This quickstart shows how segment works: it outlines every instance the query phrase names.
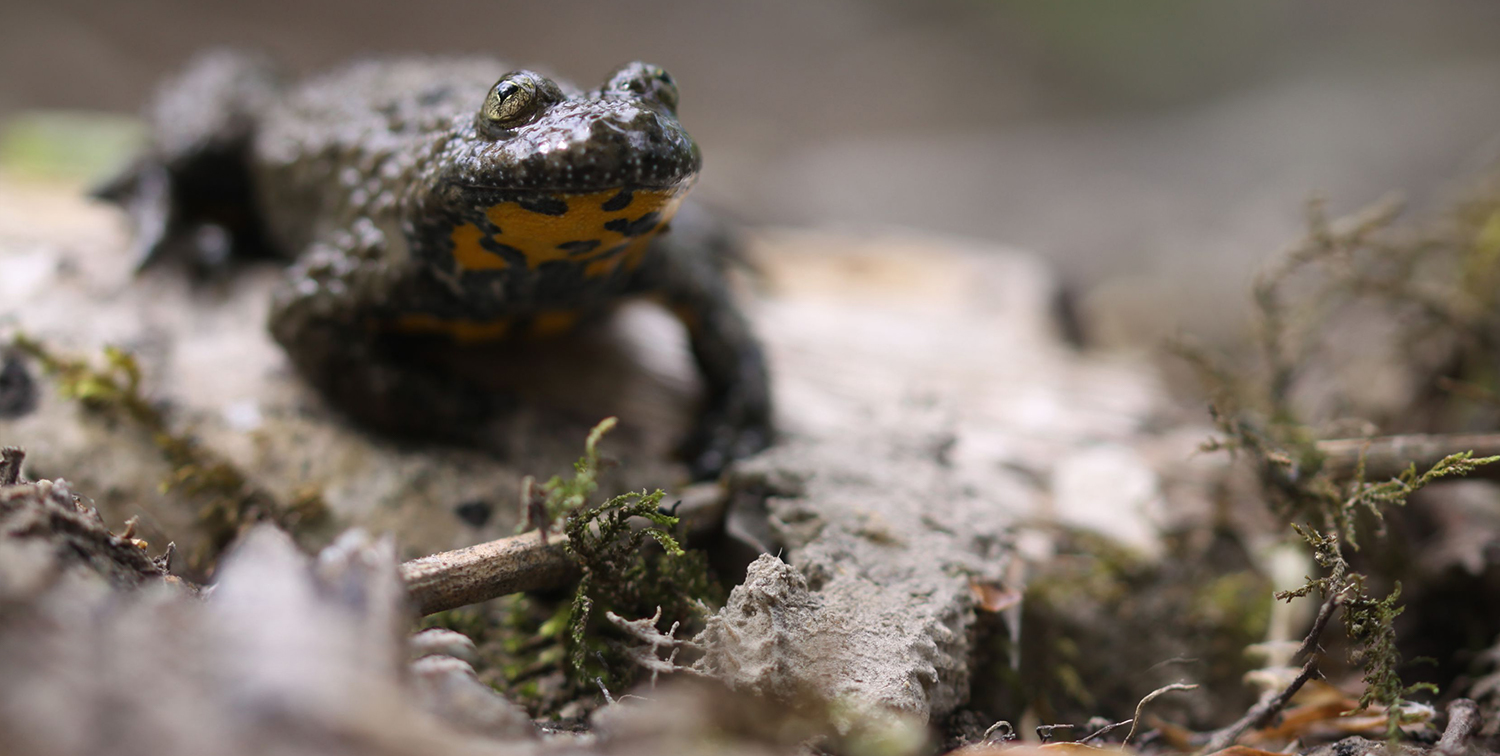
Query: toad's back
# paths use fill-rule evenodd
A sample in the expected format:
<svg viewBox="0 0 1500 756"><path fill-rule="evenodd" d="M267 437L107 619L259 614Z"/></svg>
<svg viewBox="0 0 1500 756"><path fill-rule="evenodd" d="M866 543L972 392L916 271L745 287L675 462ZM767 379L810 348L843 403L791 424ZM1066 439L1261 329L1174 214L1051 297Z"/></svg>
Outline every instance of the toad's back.
<svg viewBox="0 0 1500 756"><path fill-rule="evenodd" d="M277 249L296 254L313 241L337 229L350 227L357 218L368 218L389 232L399 229L399 205L411 196L411 188L430 184L445 142L455 131L458 119L472 118L479 96L507 70L501 63L488 59L422 60L362 62L313 78L273 100L257 118L250 154L257 199Z"/></svg>

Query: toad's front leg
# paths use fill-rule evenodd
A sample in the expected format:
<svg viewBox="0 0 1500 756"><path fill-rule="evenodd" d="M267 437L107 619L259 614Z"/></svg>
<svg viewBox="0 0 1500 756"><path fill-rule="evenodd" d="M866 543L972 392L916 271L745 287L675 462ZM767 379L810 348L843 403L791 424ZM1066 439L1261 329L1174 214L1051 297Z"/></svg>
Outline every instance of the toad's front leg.
<svg viewBox="0 0 1500 756"><path fill-rule="evenodd" d="M738 254L738 242L720 224L695 207L685 207L675 223L673 235L656 241L650 261L643 267L638 285L662 298L686 328L705 391L704 402L692 430L678 448L696 480L716 477L728 463L766 448L773 441L772 406L768 373L764 353L748 322L736 304L726 278L726 268Z"/></svg>

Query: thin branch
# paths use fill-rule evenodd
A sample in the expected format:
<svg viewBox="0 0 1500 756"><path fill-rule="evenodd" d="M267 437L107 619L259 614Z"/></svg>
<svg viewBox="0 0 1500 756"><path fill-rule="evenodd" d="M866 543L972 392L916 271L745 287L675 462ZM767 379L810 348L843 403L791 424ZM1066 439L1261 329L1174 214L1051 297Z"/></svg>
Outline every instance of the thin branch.
<svg viewBox="0 0 1500 756"><path fill-rule="evenodd" d="M1428 469L1455 452L1472 451L1476 457L1500 456L1500 434L1411 434L1365 438L1330 439L1318 442L1316 448L1326 456L1325 468L1336 476L1352 474L1358 466L1360 455L1364 453L1367 478L1373 480L1396 477L1413 464L1420 470ZM1469 477L1500 478L1500 466L1486 465L1471 472Z"/></svg>
<svg viewBox="0 0 1500 756"><path fill-rule="evenodd" d="M1128 744L1135 734L1145 705L1164 694L1175 691L1190 691L1198 688L1198 684L1183 684L1179 683L1168 685L1153 691L1140 700L1135 711L1130 730L1122 741L1122 745Z"/></svg>
<svg viewBox="0 0 1500 756"><path fill-rule="evenodd" d="M567 537L556 533L544 544L538 530L522 534L404 562L399 568L412 601L422 616L518 592L563 587L576 578L577 568L565 549Z"/></svg>
<svg viewBox="0 0 1500 756"><path fill-rule="evenodd" d="M1291 658L1295 659L1300 656L1312 653L1322 633L1330 621L1334 612L1341 603L1341 594L1335 593L1327 598L1322 604L1308 633Z"/></svg>
<svg viewBox="0 0 1500 756"><path fill-rule="evenodd" d="M1094 732L1076 741L1077 743L1085 744L1092 740L1100 738L1117 729L1126 725L1132 725L1136 720L1134 718L1105 725Z"/></svg>
<svg viewBox="0 0 1500 756"><path fill-rule="evenodd" d="M1251 708L1242 718L1230 726L1215 732L1202 752L1212 754L1229 747L1246 731L1263 727L1282 710L1303 685L1317 673L1318 656L1313 656L1308 658L1295 678L1281 691L1272 697L1264 699Z"/></svg>
<svg viewBox="0 0 1500 756"><path fill-rule="evenodd" d="M1065 724L1040 725L1035 728L1035 731L1042 744L1050 742L1053 732L1060 729L1067 730L1073 729L1076 725Z"/></svg>
<svg viewBox="0 0 1500 756"><path fill-rule="evenodd" d="M998 742L1002 743L1016 740L1017 738L1013 725L1007 720L998 720L987 729L980 738L980 743L985 744L989 744Z"/></svg>
<svg viewBox="0 0 1500 756"><path fill-rule="evenodd" d="M404 562L399 569L412 602L423 616L523 591L553 589L567 586L577 578L577 567L566 551L567 535L555 532L544 536L536 530L522 534ZM719 529L726 503L716 486L695 486L683 492L678 514L689 537L702 535Z"/></svg>

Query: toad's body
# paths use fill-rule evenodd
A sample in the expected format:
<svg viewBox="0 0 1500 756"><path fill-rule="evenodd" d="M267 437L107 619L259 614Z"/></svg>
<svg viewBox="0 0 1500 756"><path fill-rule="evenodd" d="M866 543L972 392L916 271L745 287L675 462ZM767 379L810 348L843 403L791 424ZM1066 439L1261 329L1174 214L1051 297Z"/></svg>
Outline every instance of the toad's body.
<svg viewBox="0 0 1500 756"><path fill-rule="evenodd" d="M683 448L698 474L713 474L728 458L758 449L769 440L769 403L761 351L725 289L725 239L710 233L658 238L681 206L701 164L698 148L676 120L677 91L665 71L639 63L620 68L599 90L581 92L489 60L368 62L287 87L262 62L243 56L218 52L201 58L161 91L152 114L156 136L150 153L100 193L124 205L134 217L143 260L184 245L209 253L263 249L295 259L273 305L270 328L300 371L344 410L391 431L437 433L484 415L485 396L449 376L403 357L398 334L434 334L462 342L554 333L607 308L622 296L657 293L684 319L707 391L705 411Z"/></svg>

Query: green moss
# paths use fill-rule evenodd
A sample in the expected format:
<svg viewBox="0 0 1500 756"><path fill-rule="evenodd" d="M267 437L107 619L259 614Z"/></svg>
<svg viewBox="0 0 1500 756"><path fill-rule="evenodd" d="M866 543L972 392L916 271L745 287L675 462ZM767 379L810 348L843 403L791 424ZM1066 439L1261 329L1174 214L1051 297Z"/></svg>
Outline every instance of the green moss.
<svg viewBox="0 0 1500 756"><path fill-rule="evenodd" d="M0 122L0 168L10 173L32 178L100 181L110 170L115 170L140 151L146 140L145 128L137 119L99 112L27 111Z"/></svg>
<svg viewBox="0 0 1500 756"><path fill-rule="evenodd" d="M1404 506L1415 492L1441 478L1465 475L1500 458L1478 458L1460 450L1421 472L1413 465L1391 480L1367 482L1362 458L1351 473L1333 472L1317 445L1329 418L1311 418L1296 398L1324 346L1336 340L1332 326L1353 307L1376 306L1396 324L1397 350L1415 387L1451 387L1436 394L1417 391L1399 413L1381 418L1388 431L1462 431L1477 419L1491 426L1499 418L1493 358L1500 344L1500 193L1487 189L1447 221L1430 229L1396 228L1397 204L1386 202L1344 219L1329 220L1316 202L1310 207L1307 236L1258 279L1253 294L1259 317L1257 359L1237 370L1225 367L1198 347L1179 346L1179 352L1195 366L1210 394L1212 414L1221 435L1204 448L1231 451L1255 468L1266 501L1308 544L1323 572L1298 590L1279 595L1286 599L1308 595L1339 596L1341 620L1367 685L1360 705L1381 704L1394 713L1409 695L1432 686L1402 684L1394 623L1401 612L1399 583L1384 597L1371 592L1369 578L1355 570L1348 558L1368 536L1384 536L1383 520L1390 508ZM1390 717L1390 737L1399 735L1399 721Z"/></svg>
<svg viewBox="0 0 1500 756"><path fill-rule="evenodd" d="M481 610L472 606L468 606L435 613L423 617L420 622L420 629L442 628L466 635L477 643L485 637L488 629L488 624Z"/></svg>
<svg viewBox="0 0 1500 756"><path fill-rule="evenodd" d="M162 492L177 491L200 506L197 523L206 537L201 547L188 556L190 570L206 571L234 538L251 522L270 519L294 535L326 530L332 519L319 490L303 490L284 503L253 483L235 465L200 444L192 435L173 430L162 412L143 395L140 366L130 353L112 346L105 347L100 366L86 359L58 355L39 341L19 333L12 338L11 348L36 360L56 381L60 393L96 415L124 420L145 432L171 470L161 484Z"/></svg>
<svg viewBox="0 0 1500 756"><path fill-rule="evenodd" d="M598 443L616 422L610 417L592 430L571 476L556 476L537 487L537 501L551 530L565 532L567 551L577 563L582 578L569 599L538 595L512 595L484 605L435 614L423 624L450 628L470 636L480 649L479 676L538 717L555 716L562 706L583 696L597 696L601 685L614 692L635 682L639 671L625 652L634 641L603 620L606 610L630 620L651 616L661 608L658 629L666 633L676 624L680 636L698 629L710 606L722 601L723 590L711 579L703 553L684 549L672 532L679 520L661 510L663 491L628 492L592 505L606 461L599 454Z"/></svg>
<svg viewBox="0 0 1500 756"><path fill-rule="evenodd" d="M541 597L519 594L497 599L486 604L464 607L430 615L422 620L421 628L440 627L462 633L474 641L479 656L475 666L480 679L511 700L524 707L534 718L554 715L560 707L576 697L577 691L564 680L563 670L566 654L566 630L569 613L567 604Z"/></svg>
<svg viewBox="0 0 1500 756"><path fill-rule="evenodd" d="M570 671L575 682L595 681L610 688L632 684L639 671L622 651L622 644L629 642L600 620L607 611L628 619L648 618L661 610L656 629L667 632L675 627L684 632L696 629L709 612L707 600L721 601L722 592L710 578L703 553L684 551L673 534L679 519L661 510L663 490L624 493L591 507L585 503L596 490L600 462L595 446L615 422L611 417L592 429L572 479L554 478L544 485L548 511L569 511L564 528L568 536L567 549L583 573L574 594L568 631ZM646 527L633 527L634 518L647 521ZM660 549L643 549L649 538Z"/></svg>

